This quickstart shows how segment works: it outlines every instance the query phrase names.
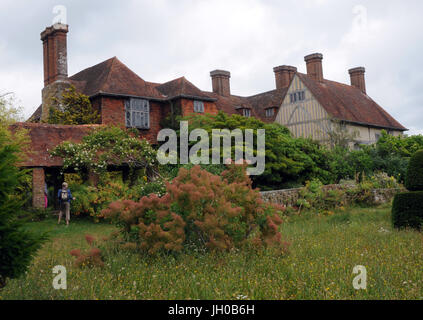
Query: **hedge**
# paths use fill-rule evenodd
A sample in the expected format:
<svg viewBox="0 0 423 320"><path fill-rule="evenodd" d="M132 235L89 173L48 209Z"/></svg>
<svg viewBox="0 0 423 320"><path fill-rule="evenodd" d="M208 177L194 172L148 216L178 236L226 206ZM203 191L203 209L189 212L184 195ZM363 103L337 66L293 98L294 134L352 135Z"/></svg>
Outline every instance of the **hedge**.
<svg viewBox="0 0 423 320"><path fill-rule="evenodd" d="M405 181L405 185L408 190L413 191L423 191L423 150L418 150L411 158L409 164Z"/></svg>
<svg viewBox="0 0 423 320"><path fill-rule="evenodd" d="M396 195L393 202L392 213L392 223L395 228L401 228L410 227L415 229L420 230L423 224L423 191L414 191L412 192L400 193Z"/></svg>

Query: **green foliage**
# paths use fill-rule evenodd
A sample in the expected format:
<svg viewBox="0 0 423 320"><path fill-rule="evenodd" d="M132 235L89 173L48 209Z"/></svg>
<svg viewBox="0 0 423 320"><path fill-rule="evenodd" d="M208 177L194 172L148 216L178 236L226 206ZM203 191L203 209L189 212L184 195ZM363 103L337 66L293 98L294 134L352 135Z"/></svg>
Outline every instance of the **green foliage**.
<svg viewBox="0 0 423 320"><path fill-rule="evenodd" d="M15 193L22 178L22 172L17 166L22 151L21 146L12 139L12 135L5 129L0 128L0 262L0 287L5 286L7 278L16 278L25 272L33 256L40 246L45 237L33 234L22 229L22 221L19 221L18 216L21 212L22 203L19 198L15 197Z"/></svg>
<svg viewBox="0 0 423 320"><path fill-rule="evenodd" d="M137 168L141 168L145 169L149 178L153 175L157 166L156 152L151 146L147 140L133 136L130 132L117 127L105 127L95 130L90 134L84 137L81 143L64 142L51 151L52 156L62 157L64 161L63 166L63 170L70 169L85 175L89 172L93 172L102 175L106 173L108 166L128 166L133 169Z"/></svg>
<svg viewBox="0 0 423 320"><path fill-rule="evenodd" d="M416 152L411 158L408 167L406 179L405 184L406 188L411 191L423 191L423 149Z"/></svg>
<svg viewBox="0 0 423 320"><path fill-rule="evenodd" d="M296 204L298 208L298 211L307 210L328 215L332 214L333 210L342 209L349 205L374 206L374 197L372 191L375 189L400 189L400 184L396 181L394 177L390 177L385 173L377 173L370 177L364 177L362 181L358 183L348 184L337 186L323 185L320 181L316 179L306 182L306 184L299 192L299 198Z"/></svg>
<svg viewBox="0 0 423 320"><path fill-rule="evenodd" d="M189 121L189 131L193 130L197 128L201 128L207 131L211 140L211 134L213 129L227 129L231 130L238 129L254 129L254 139L256 139L256 129L266 129L265 144L266 153L265 158L266 164L264 174L252 177L254 185L264 190L283 188L285 184L299 183L301 184L313 178L318 178L327 184L333 180L333 175L331 172L327 156L328 149L309 139L297 138L293 138L287 128L275 123L267 124L253 117L245 117L238 115L228 115L220 111L217 115L192 115L183 119ZM232 143L232 153L235 149L234 143Z"/></svg>
<svg viewBox="0 0 423 320"><path fill-rule="evenodd" d="M172 252L181 251L184 247L199 250L208 249L222 251L246 245L263 246L268 246L280 243L280 234L277 226L282 222L278 214L282 213L283 208L264 203L258 191L251 188L251 181L246 175L245 166L230 165L226 171L220 176L214 175L196 166L189 170L181 168L177 177L170 183L166 184L167 193L161 198L154 194L143 198L138 202L127 200L112 203L104 212L105 217L115 221L121 228L124 241L131 244L140 250L153 254L161 251Z"/></svg>
<svg viewBox="0 0 423 320"><path fill-rule="evenodd" d="M312 210L317 213L331 214L333 209L337 209L346 205L346 197L345 190L337 189L330 189L324 188L324 186L318 179L314 179L311 181L307 181L305 186L300 190L299 194L299 198L297 202L298 210L300 211L304 209Z"/></svg>
<svg viewBox="0 0 423 320"><path fill-rule="evenodd" d="M349 148L350 144L355 142L357 137L360 133L357 131L351 131L353 132L348 131L346 126L344 126L342 122L336 119L331 119L332 128L327 133L329 137L329 143L332 148L339 147L346 149Z"/></svg>
<svg viewBox="0 0 423 320"><path fill-rule="evenodd" d="M407 227L414 228L420 230L423 224L423 191L411 191L413 192L400 193L396 195L393 202L392 213L392 222L394 227L399 228L403 228Z"/></svg>
<svg viewBox="0 0 423 320"><path fill-rule="evenodd" d="M148 182L145 176L139 179L133 186L130 186L126 183L119 181L104 181L96 186L90 186L85 184L73 183L69 184L72 194L76 199L72 201L71 209L71 213L76 216L88 216L93 218L96 222L103 218L102 211L104 209L112 202L124 199L129 199L133 201L138 201L143 197L154 193L161 197L165 192L165 184L160 180L152 181Z"/></svg>
<svg viewBox="0 0 423 320"><path fill-rule="evenodd" d="M100 122L100 116L97 111L92 106L88 96L77 92L73 85L65 90L60 98L53 97L50 105L48 123L53 124L77 125L86 124L95 124Z"/></svg>

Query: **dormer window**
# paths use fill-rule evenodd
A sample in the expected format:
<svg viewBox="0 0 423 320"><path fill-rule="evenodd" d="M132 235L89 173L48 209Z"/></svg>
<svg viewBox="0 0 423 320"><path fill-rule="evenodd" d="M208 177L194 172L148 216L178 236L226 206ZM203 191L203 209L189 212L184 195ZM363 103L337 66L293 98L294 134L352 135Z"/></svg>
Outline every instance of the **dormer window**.
<svg viewBox="0 0 423 320"><path fill-rule="evenodd" d="M244 108L243 111L243 116L246 117L250 117L251 115L251 110L249 109Z"/></svg>
<svg viewBox="0 0 423 320"><path fill-rule="evenodd" d="M265 110L265 116L268 118L270 118L274 116L275 110L274 108L269 108Z"/></svg>
<svg viewBox="0 0 423 320"><path fill-rule="evenodd" d="M131 98L125 101L125 119L126 127L136 128L143 129L149 129L150 126L149 101L144 99L135 98Z"/></svg>
<svg viewBox="0 0 423 320"><path fill-rule="evenodd" d="M194 100L194 112L200 113L204 113L204 105L203 101Z"/></svg>

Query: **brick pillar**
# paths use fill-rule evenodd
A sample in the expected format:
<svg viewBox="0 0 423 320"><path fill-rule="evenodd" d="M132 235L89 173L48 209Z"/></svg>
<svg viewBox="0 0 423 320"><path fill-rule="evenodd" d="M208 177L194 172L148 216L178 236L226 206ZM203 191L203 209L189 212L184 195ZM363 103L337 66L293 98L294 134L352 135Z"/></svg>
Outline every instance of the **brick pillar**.
<svg viewBox="0 0 423 320"><path fill-rule="evenodd" d="M99 182L99 178L100 178L98 174L93 171L89 171L88 176L88 181L91 186L97 186Z"/></svg>
<svg viewBox="0 0 423 320"><path fill-rule="evenodd" d="M45 173L43 168L34 168L33 171L32 192L32 204L34 208L44 208L44 197L45 177Z"/></svg>

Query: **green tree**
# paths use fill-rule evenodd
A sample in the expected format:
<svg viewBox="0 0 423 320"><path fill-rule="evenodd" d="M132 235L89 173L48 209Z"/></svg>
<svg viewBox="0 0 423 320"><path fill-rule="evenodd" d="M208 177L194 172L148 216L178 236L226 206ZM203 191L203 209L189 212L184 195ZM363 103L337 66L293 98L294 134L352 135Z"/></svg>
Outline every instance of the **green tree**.
<svg viewBox="0 0 423 320"><path fill-rule="evenodd" d="M197 128L201 128L207 131L211 140L212 129L239 129L243 130L248 129L253 129L256 135L257 129L265 129L265 172L259 176L252 176L254 186L264 189L271 189L295 186L313 178L318 178L325 183L329 183L333 181L334 177L330 170L330 162L327 156L329 150L325 147L310 139L298 138L294 138L286 127L275 123L267 124L253 117L245 117L238 115L228 115L220 111L217 115L193 115L183 118L189 122L189 131L193 130ZM234 150L234 144L232 144Z"/></svg>
<svg viewBox="0 0 423 320"><path fill-rule="evenodd" d="M92 124L99 123L100 117L97 111L93 108L88 96L77 92L74 86L71 86L64 91L61 98L59 99L55 97L52 98L52 105L50 106L49 113L48 123L53 124L78 125L85 124Z"/></svg>
<svg viewBox="0 0 423 320"><path fill-rule="evenodd" d="M16 109L11 109L7 107L8 102L0 98L0 262L0 288L6 285L7 278L15 278L26 271L32 257L40 246L45 237L28 232L22 229L22 222L17 218L22 209L22 200L16 196L16 192L25 176L25 172L18 167L18 163L22 158L24 143L23 132L10 132L8 127L12 122L16 113Z"/></svg>

